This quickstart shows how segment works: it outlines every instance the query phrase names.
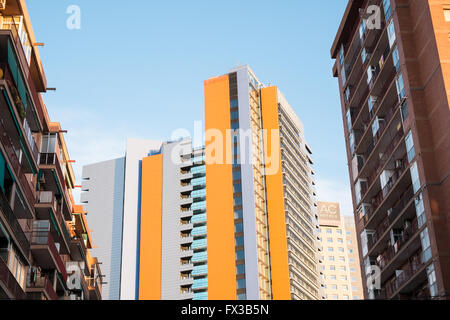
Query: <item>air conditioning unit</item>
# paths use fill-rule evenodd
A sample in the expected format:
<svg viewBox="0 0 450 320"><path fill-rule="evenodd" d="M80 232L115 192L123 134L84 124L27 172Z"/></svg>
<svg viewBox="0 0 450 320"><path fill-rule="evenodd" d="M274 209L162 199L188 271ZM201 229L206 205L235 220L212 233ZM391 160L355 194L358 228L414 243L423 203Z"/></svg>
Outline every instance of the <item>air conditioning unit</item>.
<svg viewBox="0 0 450 320"><path fill-rule="evenodd" d="M6 0L0 0L0 10L5 10L6 8Z"/></svg>

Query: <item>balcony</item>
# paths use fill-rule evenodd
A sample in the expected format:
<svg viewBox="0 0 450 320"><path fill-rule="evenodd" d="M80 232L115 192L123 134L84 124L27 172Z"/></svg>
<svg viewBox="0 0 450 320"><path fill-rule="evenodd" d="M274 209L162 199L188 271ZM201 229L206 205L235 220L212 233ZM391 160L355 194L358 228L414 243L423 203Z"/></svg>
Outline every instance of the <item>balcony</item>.
<svg viewBox="0 0 450 320"><path fill-rule="evenodd" d="M19 22L2 24L2 30L0 30L0 35L7 36L11 38L13 44L12 48L16 55L16 64L20 67L22 79L28 86L29 88L30 95L34 104L34 108L41 125L45 128L47 124L45 114L42 98L39 96L38 92L45 92L47 85L45 75L43 71L42 64L37 60L36 55L32 53L29 60L26 57L19 32ZM10 22L14 21L14 17L3 15L3 19L9 19ZM26 38L29 42L29 37L27 34ZM32 43L28 45L32 48Z"/></svg>
<svg viewBox="0 0 450 320"><path fill-rule="evenodd" d="M0 213L3 215L4 219L9 225L12 231L11 233L18 247L21 251L24 257L28 257L30 249L29 241L11 208L5 194L3 192L0 187Z"/></svg>
<svg viewBox="0 0 450 320"><path fill-rule="evenodd" d="M102 300L102 290L101 279L98 277L94 278L96 279L90 278L89 277L87 282L88 284L89 296L89 300Z"/></svg>
<svg viewBox="0 0 450 320"><path fill-rule="evenodd" d="M395 243L387 248L386 250L377 257L377 264L381 270L381 278L382 284L393 273L401 267L405 260L408 260L416 252L421 249L420 239L419 235L423 228L418 228L417 218L406 228L402 232Z"/></svg>
<svg viewBox="0 0 450 320"><path fill-rule="evenodd" d="M58 296L56 293L52 283L48 278L46 275L40 274L33 275L29 274L29 278L27 282L27 290L26 288L27 293L33 293L31 294L40 293L44 295L45 295L46 299L49 300L58 300Z"/></svg>
<svg viewBox="0 0 450 320"><path fill-rule="evenodd" d="M57 249L53 239L49 231L33 231L31 241L31 251L33 256L40 267L45 270L51 270L56 269L63 277L64 281L67 281L68 276L66 270L65 265Z"/></svg>
<svg viewBox="0 0 450 320"><path fill-rule="evenodd" d="M207 260L207 252L197 252L199 253L194 253L193 258L192 256L192 261L194 264L199 263L206 262Z"/></svg>
<svg viewBox="0 0 450 320"><path fill-rule="evenodd" d="M198 215L194 215L191 220L192 224L196 225L197 224L202 224L206 223L207 219L207 218L206 214L196 214Z"/></svg>
<svg viewBox="0 0 450 320"><path fill-rule="evenodd" d="M72 203L68 194L64 176L60 161L56 153L41 153L40 158L39 164L44 176L45 185L45 189L53 192L60 195L63 199L62 212L66 221L72 221Z"/></svg>
<svg viewBox="0 0 450 320"><path fill-rule="evenodd" d="M0 135L0 140L4 147L6 152L6 155L10 161L12 168L11 168L15 173L18 180L17 183L19 190L21 190L25 196L25 199L28 205L28 210L21 212L21 216L18 218L27 219L31 219L34 217L33 212L30 208L34 205L35 197L32 187L30 182L26 176L26 170L24 170L25 164L19 160L17 154L20 147L18 146L14 146L11 137L15 136L10 134L11 130L7 130L3 120L0 120L0 131L4 133ZM17 138L16 142L18 142L20 138ZM0 106L0 109L3 109L3 106ZM23 159L26 158L24 154Z"/></svg>
<svg viewBox="0 0 450 320"><path fill-rule="evenodd" d="M85 262L86 260L87 250L84 239L82 238L76 237L71 239L70 246L70 254L73 261L80 262Z"/></svg>
<svg viewBox="0 0 450 320"><path fill-rule="evenodd" d="M35 207L36 214L38 219L42 221L50 221L54 222L50 224L50 230L54 238L55 239L62 244L60 251L65 254L69 253L70 237L67 227L61 212L61 206L59 206L55 196L54 192L50 191L39 191Z"/></svg>
<svg viewBox="0 0 450 320"><path fill-rule="evenodd" d="M394 205L388 212L389 212L382 221L376 228L375 232L369 240L368 243L368 253L370 256L374 252L379 252L382 245L383 240L386 240L389 235L389 230L393 228L397 229L401 227L401 221L408 219L413 219L416 215L414 203L413 199L414 195L412 185L397 201Z"/></svg>
<svg viewBox="0 0 450 320"><path fill-rule="evenodd" d="M194 283L194 279L190 275L188 276L181 276L179 284L181 286L190 286Z"/></svg>
<svg viewBox="0 0 450 320"><path fill-rule="evenodd" d="M401 268L401 272L390 280L385 284L386 292L386 298L391 299L400 295L409 295L420 285L427 281L426 268L428 260L425 257L424 253L419 253L409 259L407 263Z"/></svg>
<svg viewBox="0 0 450 320"><path fill-rule="evenodd" d="M26 295L14 276L10 271L6 263L0 257L0 300L4 299L15 300L26 300Z"/></svg>

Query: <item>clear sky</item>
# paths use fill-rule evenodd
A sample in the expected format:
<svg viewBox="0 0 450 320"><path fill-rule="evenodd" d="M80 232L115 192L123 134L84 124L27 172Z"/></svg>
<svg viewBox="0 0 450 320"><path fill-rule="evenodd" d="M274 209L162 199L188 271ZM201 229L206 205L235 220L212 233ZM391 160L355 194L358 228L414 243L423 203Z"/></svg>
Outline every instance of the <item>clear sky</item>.
<svg viewBox="0 0 450 320"><path fill-rule="evenodd" d="M340 202L345 215L352 211L340 102L337 79L332 78L330 49L347 2L343 0L307 1L303 0L244 0L193 0L165 1L143 0L128 1L108 0L29 0L27 2L37 41L46 43L40 50L49 86L58 88L43 95L52 120L61 122L63 129L68 130L66 138L71 158L77 161L74 168L80 184L82 165L123 156L127 138L162 140L170 139L174 129L183 128L193 131L194 121L202 121L204 116L203 81L213 76L224 74L238 65L248 64L263 83L277 85L304 123L306 137L314 153L319 200ZM81 10L81 30L69 30L65 24L70 15L65 12L70 5L77 5Z"/></svg>

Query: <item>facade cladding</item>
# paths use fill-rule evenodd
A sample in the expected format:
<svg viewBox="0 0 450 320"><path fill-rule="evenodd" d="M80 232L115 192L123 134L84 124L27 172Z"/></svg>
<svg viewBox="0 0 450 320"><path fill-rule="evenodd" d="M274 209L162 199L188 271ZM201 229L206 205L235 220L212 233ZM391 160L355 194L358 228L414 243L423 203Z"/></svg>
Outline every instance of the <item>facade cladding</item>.
<svg viewBox="0 0 450 320"><path fill-rule="evenodd" d="M95 232L96 247L91 252L102 261L102 270L105 275L102 294L104 299L113 300L118 300L120 297L120 277L121 265L123 209L125 158L121 158L83 167L82 178L82 188L81 201L85 210L94 213L87 218L89 224ZM102 212L102 214L93 214L98 212Z"/></svg>
<svg viewBox="0 0 450 320"><path fill-rule="evenodd" d="M46 80L37 48L32 45L35 41L33 31L24 1L20 0L9 0L0 11L0 220L0 299L72 300L101 299L102 285L102 275L97 258L91 257L92 240L86 220L86 213L81 206L75 205L72 196L75 180L70 158L60 125L50 121L42 96L46 89Z"/></svg>
<svg viewBox="0 0 450 320"><path fill-rule="evenodd" d="M349 2L331 51L332 58L336 59L333 71L339 82L355 215L361 257L364 288L366 299L448 299L450 290L449 229L449 184L448 177L450 162L449 112L448 95L450 83L449 60L450 9L446 1L404 0L354 1ZM380 13L378 23L374 19L372 5L378 6ZM367 286L367 278L376 285Z"/></svg>

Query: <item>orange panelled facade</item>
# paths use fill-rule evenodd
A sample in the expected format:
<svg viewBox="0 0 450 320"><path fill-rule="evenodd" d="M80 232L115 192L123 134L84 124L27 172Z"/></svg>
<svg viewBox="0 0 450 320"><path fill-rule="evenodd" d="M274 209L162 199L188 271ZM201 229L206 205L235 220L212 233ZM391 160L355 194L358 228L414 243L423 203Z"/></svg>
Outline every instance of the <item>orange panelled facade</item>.
<svg viewBox="0 0 450 320"><path fill-rule="evenodd" d="M163 156L161 154L142 159L142 178L141 195L146 195L141 197L140 242L139 283L139 300L161 300L161 250L162 228L162 194Z"/></svg>
<svg viewBox="0 0 450 320"><path fill-rule="evenodd" d="M236 300L236 279L234 225L232 170L232 164L223 164L228 151L225 142L226 135L231 126L230 109L229 80L228 76L223 76L205 81L205 130L216 130L222 134L223 143L213 140L209 141L206 135L206 185L208 218L207 222L208 240L208 300ZM211 157L207 153L215 144L218 148L213 156L222 154L223 160L215 164L210 163Z"/></svg>
<svg viewBox="0 0 450 320"><path fill-rule="evenodd" d="M271 268L273 300L291 300L287 244L284 198L282 170L281 169L281 152L279 146L279 142L276 145L272 146L271 134L272 130L279 130L278 110L277 87L268 87L261 90L263 129L267 131L265 162L270 163L268 157L274 152L280 153L278 157L279 164L277 173L273 175L267 175L266 177L268 220L270 245ZM278 139L279 140L279 131L277 131Z"/></svg>

